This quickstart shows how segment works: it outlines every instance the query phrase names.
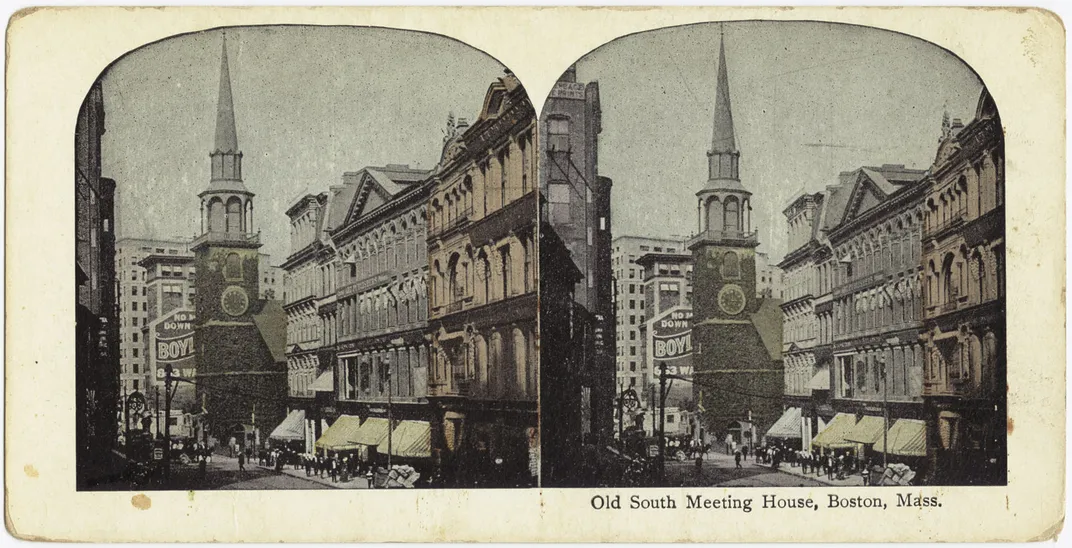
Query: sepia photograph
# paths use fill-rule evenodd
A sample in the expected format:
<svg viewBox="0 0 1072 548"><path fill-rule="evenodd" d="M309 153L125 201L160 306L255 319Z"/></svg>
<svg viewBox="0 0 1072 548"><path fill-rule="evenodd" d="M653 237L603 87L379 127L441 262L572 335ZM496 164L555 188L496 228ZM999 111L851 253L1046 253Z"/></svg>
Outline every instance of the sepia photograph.
<svg viewBox="0 0 1072 548"><path fill-rule="evenodd" d="M974 71L956 56L926 41L876 28L816 22L741 21L683 26L624 36L582 57L556 82L541 111L541 341L544 486L842 486L1003 485L1006 481L1004 142L997 106Z"/></svg>
<svg viewBox="0 0 1072 548"><path fill-rule="evenodd" d="M538 470L535 249L535 113L519 80L485 53L443 36L379 28L273 26L229 28L173 37L130 52L110 66L92 87L79 114L76 132L78 487L89 490L524 487L536 485Z"/></svg>

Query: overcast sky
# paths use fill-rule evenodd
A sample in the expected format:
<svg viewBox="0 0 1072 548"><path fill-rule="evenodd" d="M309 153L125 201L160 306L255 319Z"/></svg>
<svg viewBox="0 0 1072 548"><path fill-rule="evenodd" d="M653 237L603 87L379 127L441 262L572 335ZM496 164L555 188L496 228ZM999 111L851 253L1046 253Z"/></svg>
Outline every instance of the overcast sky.
<svg viewBox="0 0 1072 548"><path fill-rule="evenodd" d="M438 160L448 112L473 120L479 112L488 86L504 72L501 64L475 49L443 37L412 32L370 28L294 27L246 27L226 30L239 146L243 153L243 174L246 187L254 193L255 228L262 230L263 251L271 254L274 265L282 262L289 253L289 222L284 212L301 194L326 190L341 180L342 173L369 165L402 164L431 169ZM174 38L139 49L116 62L103 79L106 127L103 143L103 175L115 179L118 186L118 235L122 237L192 237L200 233L199 193L207 187L210 175L209 152L213 148L223 32L210 31Z"/></svg>
<svg viewBox="0 0 1072 548"><path fill-rule="evenodd" d="M983 86L974 73L954 55L916 38L870 28L807 22L743 22L724 25L730 90L743 185L753 193L754 226L759 229L760 247L778 261L785 252L785 222L781 212L802 190L813 192L835 182L838 173L866 165L897 164L928 169L936 153L943 108L968 123ZM702 24L654 31L621 38L590 53L577 63L578 81L599 80L603 118L599 172L613 179L612 213L615 235L688 236L697 230L695 194L705 183L712 130L720 24Z"/></svg>

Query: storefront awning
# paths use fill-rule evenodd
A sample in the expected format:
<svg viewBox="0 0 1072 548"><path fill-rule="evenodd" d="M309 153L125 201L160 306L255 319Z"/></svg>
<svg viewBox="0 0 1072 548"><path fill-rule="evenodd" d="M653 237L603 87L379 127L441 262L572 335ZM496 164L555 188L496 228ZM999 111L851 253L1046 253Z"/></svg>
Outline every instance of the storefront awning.
<svg viewBox="0 0 1072 548"><path fill-rule="evenodd" d="M845 439L845 435L849 433L856 425L856 420L854 415L845 413L838 413L830 422L812 441L812 445L829 449L850 447L855 444Z"/></svg>
<svg viewBox="0 0 1072 548"><path fill-rule="evenodd" d="M798 439L802 437L801 428L801 408L792 407L787 409L783 414L766 433L766 437L789 439Z"/></svg>
<svg viewBox="0 0 1072 548"><path fill-rule="evenodd" d="M303 440L305 437L305 411L301 409L297 409L290 412L284 420L274 429L270 435L270 439L287 440Z"/></svg>
<svg viewBox="0 0 1072 548"><path fill-rule="evenodd" d="M392 433L391 454L402 458L431 458L431 442L430 423L422 421L403 420L399 424Z"/></svg>
<svg viewBox="0 0 1072 548"><path fill-rule="evenodd" d="M869 415L865 415L857 423L853 429L846 434L846 440L865 444L872 444L881 439L883 431L885 428L885 422L883 418Z"/></svg>
<svg viewBox="0 0 1072 548"><path fill-rule="evenodd" d="M340 415L336 420L322 435L315 443L316 448L337 451L358 449L358 445L352 440L360 429L361 425L360 418L355 416L347 415Z"/></svg>
<svg viewBox="0 0 1072 548"><path fill-rule="evenodd" d="M387 419L376 417L370 417L362 424L360 429L353 434L349 439L350 442L367 446L381 446L385 449L389 426Z"/></svg>
<svg viewBox="0 0 1072 548"><path fill-rule="evenodd" d="M811 379L809 383L809 389L814 391L817 390L830 390L830 380L829 369L825 367L821 367Z"/></svg>
<svg viewBox="0 0 1072 548"><path fill-rule="evenodd" d="M926 456L926 425L924 421L909 419L898 419L890 429L887 436L890 449L889 454L894 455L914 457L921 457ZM883 440L881 435L873 447L877 451L886 453Z"/></svg>
<svg viewBox="0 0 1072 548"><path fill-rule="evenodd" d="M328 370L318 376L311 386L311 389L315 392L330 392L334 391L334 376L332 370Z"/></svg>

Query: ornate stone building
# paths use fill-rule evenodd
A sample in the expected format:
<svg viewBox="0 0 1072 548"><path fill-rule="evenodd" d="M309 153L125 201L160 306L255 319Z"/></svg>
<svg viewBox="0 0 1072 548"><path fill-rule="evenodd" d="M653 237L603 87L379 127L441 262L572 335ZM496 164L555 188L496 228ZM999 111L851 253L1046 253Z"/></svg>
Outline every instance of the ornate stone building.
<svg viewBox="0 0 1072 548"><path fill-rule="evenodd" d="M918 469L923 448L921 414L922 356L918 338L921 305L920 290L920 231L925 171L908 169L901 165L884 165L880 167L864 167L840 174L839 183L825 191L819 229L819 247L815 255L816 280L815 323L811 329L817 333L816 372L828 374L832 409L822 404L817 410L814 445L823 450L855 448L859 456L882 458L887 411L890 431L903 434L890 437L889 461L904 461Z"/></svg>
<svg viewBox="0 0 1072 548"><path fill-rule="evenodd" d="M301 416L289 422L302 425L292 431L279 430L273 433L275 439L297 441L294 436L300 435L306 451L312 452L312 445L323 430L316 418L319 410L315 403L315 382L322 374L330 377L331 361L323 362L320 358L321 348L328 336L320 313L321 303L330 290L327 278L323 276L321 263L326 255L333 256L326 230L329 197L327 193L301 196L286 212L291 222L291 253L281 267L285 274L283 282L283 307L287 317L286 345L288 391L288 416L298 411Z"/></svg>
<svg viewBox="0 0 1072 548"><path fill-rule="evenodd" d="M321 312L326 332L333 333L332 351L335 355L333 403L322 415L333 424L339 416L360 417L364 433L358 432L364 452L373 448L383 457L429 458L432 414L426 398L428 387L429 344L426 334L428 308L426 226L427 203L431 187L428 170L413 169L403 164L378 167L372 166L343 175L344 183L331 199L331 242L337 260L321 265L321 275L330 280L334 273L334 300L331 312ZM402 430L398 421L407 421L408 436L372 436L375 425L386 425L393 431ZM367 460L377 460L376 456L364 455Z"/></svg>
<svg viewBox="0 0 1072 548"><path fill-rule="evenodd" d="M537 418L538 361L536 340L537 296L537 258L536 231L538 195L534 135L536 123L534 110L517 78L509 73L489 86L479 117L469 127L463 120L451 131L432 181L433 187L428 207L429 305L428 327L433 347L428 396L438 416L433 429L433 448L450 476L463 485L534 485L539 471L539 442Z"/></svg>
<svg viewBox="0 0 1072 548"><path fill-rule="evenodd" d="M817 402L813 398L813 392L819 391L821 396L829 391L828 362L820 368L815 348L820 344L819 323L816 313L816 299L819 295L817 257L822 246L818 232L824 197L823 192L799 196L783 212L787 220L788 252L778 266L783 274L783 301L781 305L783 316L782 354L784 363L784 400L787 410L783 416L801 417L801 421L791 425L781 421L777 428L768 432L768 436L778 438L793 446L807 447L818 424ZM817 383L811 382L818 375Z"/></svg>
<svg viewBox="0 0 1072 548"><path fill-rule="evenodd" d="M924 300L922 337L924 346L924 397L927 417L932 484L1006 484L1006 365L1005 342L1004 147L1002 125L993 99L984 88L973 121L963 128L958 120L943 120L943 132L926 194L923 239Z"/></svg>

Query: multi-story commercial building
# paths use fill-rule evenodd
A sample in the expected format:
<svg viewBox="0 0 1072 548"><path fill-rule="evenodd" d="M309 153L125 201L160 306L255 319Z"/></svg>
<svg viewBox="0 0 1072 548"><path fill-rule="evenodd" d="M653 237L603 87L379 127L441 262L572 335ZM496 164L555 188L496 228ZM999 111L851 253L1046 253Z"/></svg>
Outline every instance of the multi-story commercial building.
<svg viewBox="0 0 1072 548"><path fill-rule="evenodd" d="M757 297L764 297L778 299L783 299L784 285L784 274L778 266L770 264L770 259L767 253L756 251L757 287Z"/></svg>
<svg viewBox="0 0 1072 548"><path fill-rule="evenodd" d="M166 407L164 388L165 366L171 365L174 376L194 381L196 374L196 364L194 348L194 307L196 274L193 253L184 250L180 254L150 252L139 263L145 274L146 322L136 335L142 346L140 357L144 362L145 383L143 390L154 406L159 406L153 417L162 417ZM191 413L200 413L200 402L196 401L194 385L183 382L173 388L172 410Z"/></svg>
<svg viewBox="0 0 1072 548"><path fill-rule="evenodd" d="M254 231L253 194L243 183L242 154L238 145L226 46L223 42L214 149L210 153L211 175L208 187L200 193L202 234L191 243L196 273L194 342L197 368L197 395L206 410L205 435L225 444L260 445L268 430L284 419L287 400L285 340L286 318L280 301L260 299L260 234Z"/></svg>
<svg viewBox="0 0 1072 548"><path fill-rule="evenodd" d="M450 477L465 485L534 485L539 469L539 438L537 416L538 357L536 348L537 276L536 222L538 197L534 135L536 127L535 113L520 82L510 73L489 86L480 114L471 127L460 123L444 146L442 159L432 178L433 187L428 207L429 312L428 327L432 342L428 397L437 413L432 432L433 447Z"/></svg>
<svg viewBox="0 0 1072 548"><path fill-rule="evenodd" d="M657 394L660 372L658 364L665 363L671 367L669 374L692 378L691 320L692 316L693 263L692 256L686 251L672 252L649 252L636 259L636 263L642 270L642 307L648 319L639 326L637 337L639 344L640 371L644 374L642 382L630 387L637 391L643 411L651 415L661 402ZM677 381L667 395L667 405L677 407L692 407L693 393L692 386L685 382ZM666 351L665 343L674 340L674 348Z"/></svg>
<svg viewBox="0 0 1072 548"><path fill-rule="evenodd" d="M115 270L118 284L117 298L120 321L119 330L119 340L121 379L121 389L122 393L144 392L152 381L144 348L142 332L149 322L149 299L146 270L140 262L151 255L162 256L189 256L189 240L179 239L127 238L118 239L116 246Z"/></svg>
<svg viewBox="0 0 1072 548"><path fill-rule="evenodd" d="M285 279L285 271L281 266L275 265L271 265L271 258L269 254L260 253L260 274L261 278L260 285L260 298L268 300L282 300L283 291Z"/></svg>
<svg viewBox="0 0 1072 548"><path fill-rule="evenodd" d="M114 198L116 186L114 181L101 176L101 137L105 131L104 122L103 92L100 82L96 82L90 89L78 113L75 138L75 199L76 231L75 235L76 269L76 362L76 482L79 487L85 487L109 477L112 472L112 452L118 440L118 416L120 412L118 326L116 303Z"/></svg>
<svg viewBox="0 0 1072 548"><path fill-rule="evenodd" d="M542 422L545 444L549 450L544 456L545 468L542 476L544 485L562 485L577 481L575 471L568 471L567 462L580 463L580 457L554 455L555 451L578 452L585 443L603 447L612 437L615 390L613 285L611 265L611 228L610 197L612 182L598 173L599 133L603 131L598 82L577 83L575 68L571 66L553 87L541 115L541 159L544 169L540 170L541 218L545 228L554 232L568 253L563 258L573 263L582 275L571 294L577 309L571 313L580 324L577 339L571 341L578 349L565 360L550 360L550 354L560 352L565 341L553 340L550 332L541 335L541 362L550 365L541 371L544 380L561 388L541 392L541 409L545 412L553 408L564 416L576 417L578 421Z"/></svg>
<svg viewBox="0 0 1072 548"><path fill-rule="evenodd" d="M781 307L783 315L782 353L784 366L784 402L787 409L783 416L799 420L781 419L767 433L768 438L776 438L798 448L807 447L820 423L816 423L817 406L830 402L821 398L829 393L828 366L826 376L817 373L819 367L815 349L819 342L818 323L815 311L818 292L818 272L815 262L818 257L827 259L829 254L818 253L823 249L819 232L824 193L803 194L794 200L783 212L787 219L788 252L777 267L783 274L784 288ZM829 420L828 415L818 420Z"/></svg>
<svg viewBox="0 0 1072 548"><path fill-rule="evenodd" d="M322 415L334 424L340 416L357 417L363 425L351 441L360 441L360 458L371 461L377 458L371 451L396 458L431 459L431 426L434 416L427 401L430 344L426 336L428 303L427 296L428 264L426 230L427 205L431 184L427 181L431 172L402 165L390 165L383 167L367 167L355 173L344 173L344 187L332 197L331 243L339 261L326 264L329 274L338 263L333 316L327 316L327 323L334 323L333 351L336 356L334 366L334 406Z"/></svg>
<svg viewBox="0 0 1072 548"><path fill-rule="evenodd" d="M1004 146L1002 125L993 98L984 90L979 100L974 120L962 128L957 121L943 123L943 134L926 190L923 241L924 310L922 332L924 361L923 388L929 443L930 481L939 484L1006 484L1006 409L1004 187Z"/></svg>
<svg viewBox="0 0 1072 548"><path fill-rule="evenodd" d="M695 399L701 412L700 425L704 432L713 434L720 443L754 445L781 414L780 398L783 382L780 300L758 296L756 248L759 243L752 221L752 195L741 182L739 174L740 152L736 145L724 44L720 44L712 144L708 152L708 181L697 193L698 234L687 242L694 259L694 287L692 336Z"/></svg>
<svg viewBox="0 0 1072 548"><path fill-rule="evenodd" d="M908 169L901 165L882 165L840 173L838 184L827 188L821 196L803 197L787 210L795 228L811 238L793 255L794 275L787 274L787 336L803 350L794 353L793 367L787 363L786 388L789 402L804 404L801 436L806 445L823 450L851 450L859 457L905 462L917 468L923 451L922 394L922 358L918 334L921 319L920 278L920 234L925 171ZM791 214L815 202L820 202L818 215ZM804 400L810 395L815 397L810 407Z"/></svg>
<svg viewBox="0 0 1072 548"><path fill-rule="evenodd" d="M615 304L616 381L619 391L633 388L642 397L646 379L652 378L653 372L646 369L648 364L642 359L640 329L648 319L645 308L644 268L636 263L640 256L650 253L679 253L685 251L684 239L657 238L623 235L613 239L611 261L613 269Z"/></svg>
<svg viewBox="0 0 1072 548"><path fill-rule="evenodd" d="M285 443L300 442L306 452L314 452L313 445L323 430L321 423L315 419L320 409L315 404L315 383L322 374L333 380L332 363L322 363L320 359L321 344L328 334L319 312L319 299L332 289L321 268L322 254L334 255L325 231L330 195L323 193L300 197L286 212L291 222L291 253L281 266L283 283L282 297L286 320L286 347L288 398L288 418L270 434L270 438ZM327 392L333 392L333 383L327 383Z"/></svg>

